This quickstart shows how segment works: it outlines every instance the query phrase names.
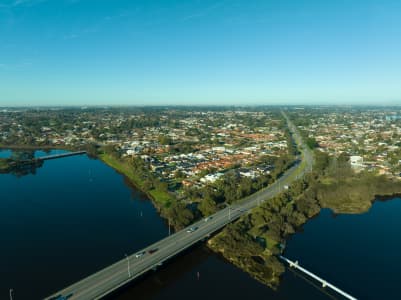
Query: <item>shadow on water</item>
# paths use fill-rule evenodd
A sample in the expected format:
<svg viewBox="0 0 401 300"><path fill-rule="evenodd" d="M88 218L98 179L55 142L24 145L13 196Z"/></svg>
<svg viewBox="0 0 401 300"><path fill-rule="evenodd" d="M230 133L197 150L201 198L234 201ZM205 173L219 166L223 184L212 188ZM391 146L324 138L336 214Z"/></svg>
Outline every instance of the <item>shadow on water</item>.
<svg viewBox="0 0 401 300"><path fill-rule="evenodd" d="M327 296L327 299L338 300L343 299L332 294L333 292L327 289L323 288L320 284L315 281L311 280L310 277L305 276L304 274L292 268L286 267L286 271L290 272L293 275L303 281L309 285L322 293L322 296Z"/></svg>
<svg viewBox="0 0 401 300"><path fill-rule="evenodd" d="M149 299L158 295L164 289L180 281L183 276L191 271L194 272L194 269L208 259L212 254L206 249L204 245L197 245L192 247L166 263L155 271L151 271L119 290L104 299L117 299L121 300L130 299ZM196 273L193 277L194 280L200 280Z"/></svg>

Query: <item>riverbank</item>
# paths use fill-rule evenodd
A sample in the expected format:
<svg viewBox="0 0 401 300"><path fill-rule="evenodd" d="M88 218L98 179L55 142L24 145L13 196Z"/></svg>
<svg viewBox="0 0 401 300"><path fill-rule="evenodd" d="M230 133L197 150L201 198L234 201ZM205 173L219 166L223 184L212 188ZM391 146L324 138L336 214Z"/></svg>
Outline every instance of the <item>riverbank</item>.
<svg viewBox="0 0 401 300"><path fill-rule="evenodd" d="M155 206L159 211L164 207L168 206L173 200L172 196L169 195L168 192L153 188L150 189L146 186L147 182L143 180L136 174L133 167L126 161L116 158L109 154L104 153L98 155L98 158L107 165L126 177L129 181L132 184L151 199Z"/></svg>

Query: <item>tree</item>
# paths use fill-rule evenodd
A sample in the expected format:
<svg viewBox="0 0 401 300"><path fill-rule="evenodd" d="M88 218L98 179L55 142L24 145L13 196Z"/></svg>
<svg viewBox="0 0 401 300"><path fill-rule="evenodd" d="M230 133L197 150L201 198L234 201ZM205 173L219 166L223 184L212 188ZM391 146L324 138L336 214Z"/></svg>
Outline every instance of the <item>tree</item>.
<svg viewBox="0 0 401 300"><path fill-rule="evenodd" d="M209 197L207 197L203 199L199 202L198 208L204 217L212 214L216 212L217 210L217 206L215 201Z"/></svg>
<svg viewBox="0 0 401 300"><path fill-rule="evenodd" d="M306 139L306 143L309 148L313 150L313 149L318 147L319 145L315 138L313 137L309 137Z"/></svg>
<svg viewBox="0 0 401 300"><path fill-rule="evenodd" d="M165 135L160 135L158 139L160 144L165 145L171 145L172 143L172 139L169 137Z"/></svg>
<svg viewBox="0 0 401 300"><path fill-rule="evenodd" d="M328 154L324 153L320 151L315 151L314 154L315 159L314 170L319 174L323 174L324 171L329 165L330 160Z"/></svg>
<svg viewBox="0 0 401 300"><path fill-rule="evenodd" d="M190 225L194 218L194 216L191 210L187 208L184 204L180 202L174 201L169 207L164 209L163 214L166 218L168 218L171 223L175 228L180 229L184 228L184 227Z"/></svg>

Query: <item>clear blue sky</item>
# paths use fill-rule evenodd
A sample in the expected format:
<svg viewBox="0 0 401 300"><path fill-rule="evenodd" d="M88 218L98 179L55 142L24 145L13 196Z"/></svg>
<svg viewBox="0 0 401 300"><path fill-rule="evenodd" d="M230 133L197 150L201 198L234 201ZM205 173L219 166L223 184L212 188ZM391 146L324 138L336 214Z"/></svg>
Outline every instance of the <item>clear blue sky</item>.
<svg viewBox="0 0 401 300"><path fill-rule="evenodd" d="M401 104L401 0L342 0L328 1L276 0L218 1L200 0L196 1L152 0L0 0L0 106L19 105L95 105L112 104L123 105L196 104L312 104L316 103Z"/></svg>

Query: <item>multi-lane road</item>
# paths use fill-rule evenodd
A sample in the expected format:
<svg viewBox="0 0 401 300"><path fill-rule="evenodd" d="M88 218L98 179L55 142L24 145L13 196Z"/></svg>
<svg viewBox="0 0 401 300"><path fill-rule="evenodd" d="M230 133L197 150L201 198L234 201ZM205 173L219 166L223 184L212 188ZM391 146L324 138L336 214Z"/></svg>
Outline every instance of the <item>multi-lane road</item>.
<svg viewBox="0 0 401 300"><path fill-rule="evenodd" d="M167 260L200 241L206 239L211 235L250 210L278 194L296 179L295 174L299 175L304 173L312 163L312 156L309 150L305 148L301 143L302 141L296 129L284 114L287 120L290 130L293 134L295 140L301 147L306 164L297 164L292 167L272 185L249 196L234 205L228 206L209 217L201 220L184 229L173 234L141 250L92 275L81 280L45 299L99 299L147 272L160 266Z"/></svg>

